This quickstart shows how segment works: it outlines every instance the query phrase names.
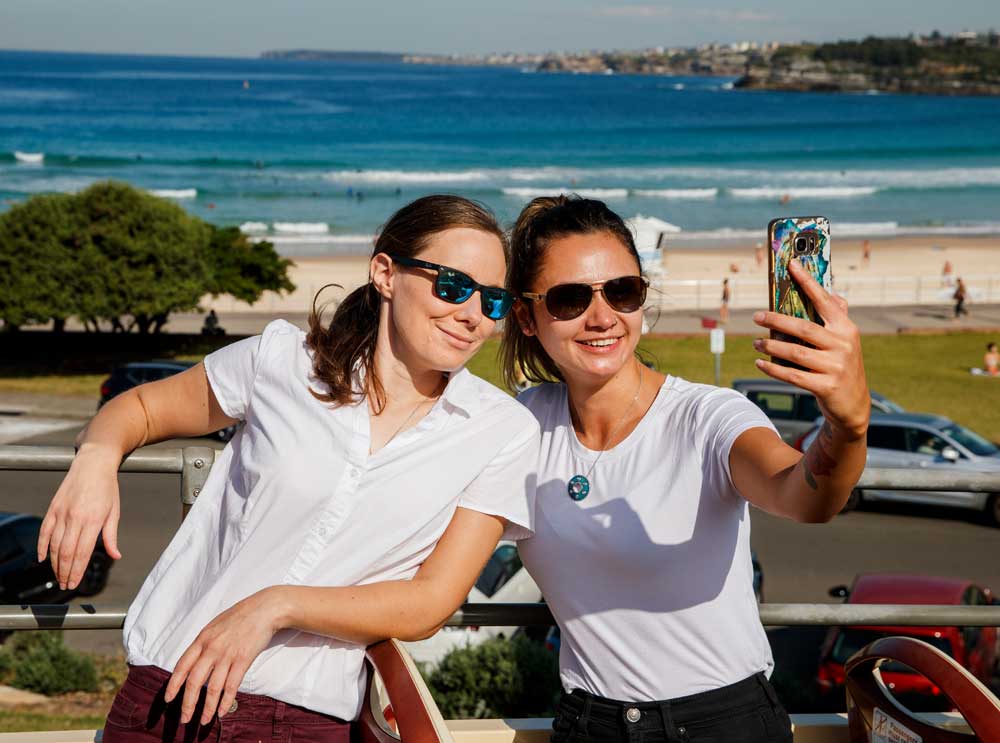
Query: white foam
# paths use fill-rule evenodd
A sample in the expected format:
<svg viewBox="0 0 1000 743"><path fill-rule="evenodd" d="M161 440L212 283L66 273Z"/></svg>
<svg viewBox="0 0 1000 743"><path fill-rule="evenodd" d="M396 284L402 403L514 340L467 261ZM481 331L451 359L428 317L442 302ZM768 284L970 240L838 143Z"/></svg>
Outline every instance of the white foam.
<svg viewBox="0 0 1000 743"><path fill-rule="evenodd" d="M240 225L239 229L245 234L266 234L269 230L268 223L248 221Z"/></svg>
<svg viewBox="0 0 1000 743"><path fill-rule="evenodd" d="M275 222L273 226L275 233L306 235L329 233L329 225L325 223L306 223L284 222Z"/></svg>
<svg viewBox="0 0 1000 743"><path fill-rule="evenodd" d="M602 199L623 199L628 197L628 189L622 188L580 188L558 187L547 188L535 187L506 187L501 189L504 195L526 198L532 198L542 196L550 196L575 194L585 198Z"/></svg>
<svg viewBox="0 0 1000 743"><path fill-rule="evenodd" d="M150 191L153 195L165 198L176 199L192 199L197 198L198 192L196 188L190 188L186 189L153 189Z"/></svg>
<svg viewBox="0 0 1000 743"><path fill-rule="evenodd" d="M636 189L631 192L635 195L638 196L685 200L715 199L718 194L719 188L684 188L682 189Z"/></svg>
<svg viewBox="0 0 1000 743"><path fill-rule="evenodd" d="M831 224L831 234L835 236L869 236L882 235L886 236L898 234L899 226L897 222L891 221L886 222L862 223L838 222Z"/></svg>
<svg viewBox="0 0 1000 743"><path fill-rule="evenodd" d="M784 187L770 186L768 187L744 188L732 188L728 189L729 194L736 198L751 199L780 199L786 196L793 198L853 198L875 194L879 189L873 186L826 186L804 187Z"/></svg>
<svg viewBox="0 0 1000 743"><path fill-rule="evenodd" d="M372 246L375 237L371 235L341 235L302 234L298 235L280 235L263 238L277 245L282 244L339 245L363 245Z"/></svg>
<svg viewBox="0 0 1000 743"><path fill-rule="evenodd" d="M44 153L32 153L16 151L14 153L15 160L19 163L26 164L43 164L45 156Z"/></svg>
<svg viewBox="0 0 1000 743"><path fill-rule="evenodd" d="M349 184L364 183L437 183L472 182L489 180L487 174L482 171L410 171L388 170L372 170L370 171L336 171L324 174L324 178L331 181Z"/></svg>

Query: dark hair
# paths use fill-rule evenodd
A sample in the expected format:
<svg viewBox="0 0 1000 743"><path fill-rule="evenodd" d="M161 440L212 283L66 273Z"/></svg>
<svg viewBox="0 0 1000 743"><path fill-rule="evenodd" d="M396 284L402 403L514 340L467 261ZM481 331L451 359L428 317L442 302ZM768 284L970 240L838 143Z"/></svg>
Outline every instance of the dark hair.
<svg viewBox="0 0 1000 743"><path fill-rule="evenodd" d="M317 292L308 320L309 326L306 343L313 352L313 372L316 378L328 385L329 394L312 393L317 399L341 405L354 403L362 396L374 396L374 411L379 412L385 405L385 391L374 367L374 355L379 327L381 296L370 278L367 283L351 292L337 307L329 325L324 327L322 321L324 306L317 309L318 296L326 287ZM462 197L451 195L430 195L416 200L398 210L382 227L376 239L372 257L382 252L411 258L424 250L434 235L453 228L471 228L494 235L500 241L506 259L508 255L508 244L506 236L493 214L483 205ZM364 377L360 388L356 383L357 366Z"/></svg>
<svg viewBox="0 0 1000 743"><path fill-rule="evenodd" d="M607 207L604 202L575 195L534 198L520 213L511 234L511 255L507 275L507 287L517 296L531 288L542 268L546 248L553 240L573 235L606 232L618 239L634 258L641 271L641 264L632 233L620 216ZM539 383L556 380L564 381L561 373L536 336L528 336L523 333L514 317L510 317L504 327L500 356L504 382L514 388L520 368L528 381ZM534 303L527 303L530 312Z"/></svg>
<svg viewBox="0 0 1000 743"><path fill-rule="evenodd" d="M988 351L996 347L997 347L997 343L995 342L989 342L986 347Z"/></svg>

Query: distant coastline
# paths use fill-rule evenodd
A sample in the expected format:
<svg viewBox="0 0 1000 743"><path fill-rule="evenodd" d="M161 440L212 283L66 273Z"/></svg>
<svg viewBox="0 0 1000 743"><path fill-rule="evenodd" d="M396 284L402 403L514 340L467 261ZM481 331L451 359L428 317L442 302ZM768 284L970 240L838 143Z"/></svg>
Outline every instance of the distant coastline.
<svg viewBox="0 0 1000 743"><path fill-rule="evenodd" d="M297 50L265 52L262 56L269 59L388 62L422 65L514 68L526 72L549 73L732 77L734 88L808 92L871 92L951 95L1000 96L1000 34L994 31L892 38L869 37L860 41L843 41L821 44L791 44L744 42L728 44L708 44L693 48L652 48L640 50L545 53L495 53L483 55L449 55Z"/></svg>

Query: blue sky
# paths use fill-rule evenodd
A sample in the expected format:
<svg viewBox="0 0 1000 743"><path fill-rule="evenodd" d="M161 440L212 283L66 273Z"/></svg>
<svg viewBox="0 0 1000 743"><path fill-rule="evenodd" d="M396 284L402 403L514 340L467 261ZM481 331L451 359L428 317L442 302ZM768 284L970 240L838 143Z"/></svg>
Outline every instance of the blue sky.
<svg viewBox="0 0 1000 743"><path fill-rule="evenodd" d="M433 52L537 51L686 46L712 41L823 40L916 32L1000 29L1000 2L993 0L759 0L752 5L730 0L638 0L629 3L604 0L365 0L349 3L323 0L53 0L0 0L0 48L74 51L255 56L265 49L306 48Z"/></svg>

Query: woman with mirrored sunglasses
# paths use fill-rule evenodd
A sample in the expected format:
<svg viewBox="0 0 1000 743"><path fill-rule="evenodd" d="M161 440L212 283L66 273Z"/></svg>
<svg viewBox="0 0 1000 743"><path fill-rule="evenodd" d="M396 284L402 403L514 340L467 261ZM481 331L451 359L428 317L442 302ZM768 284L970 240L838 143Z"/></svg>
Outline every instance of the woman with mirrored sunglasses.
<svg viewBox="0 0 1000 743"><path fill-rule="evenodd" d="M563 196L535 199L522 212L514 228L507 286L516 294L515 321L506 325L501 355L508 384L520 369L538 385L518 396L540 422L542 442L537 470L535 535L519 542L520 557L538 584L561 629L560 670L564 691L553 724L552 743L704 741L750 742L791 741L790 722L768 679L774 665L753 592L748 504L800 522L827 521L842 508L864 465L869 402L857 330L847 317L846 308L797 268L794 275L822 311L825 327L761 312L756 322L810 342L810 347L764 340L754 345L763 352L798 363L805 371L758 360L763 372L814 391L828 421L805 456L783 443L762 411L736 391L688 381L647 368L636 355L647 288L632 235L622 219L599 201Z"/></svg>
<svg viewBox="0 0 1000 743"><path fill-rule="evenodd" d="M126 617L124 637L131 671L106 720L106 743L179 740L271 740L349 743L350 725L362 706L364 645L388 637L414 641L434 634L465 598L503 532L511 539L529 535L538 428L535 418L511 397L463 369L513 303L503 285L507 252L506 236L489 211L457 196L429 196L401 208L380 231L370 263L370 280L341 301L328 324L314 303L307 333L284 321L273 321L262 334L219 349L189 371L126 392L105 405L79 437L79 452L49 509L40 534L39 558L50 555L58 580L70 588L77 584L98 537L115 558L119 509L116 470L123 456L145 443L242 425L217 460L193 508L140 590Z"/></svg>

